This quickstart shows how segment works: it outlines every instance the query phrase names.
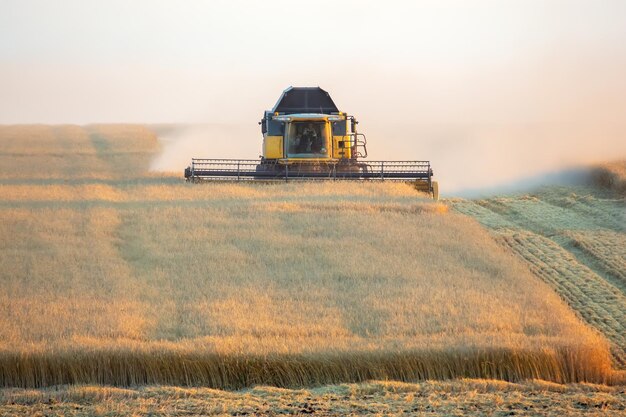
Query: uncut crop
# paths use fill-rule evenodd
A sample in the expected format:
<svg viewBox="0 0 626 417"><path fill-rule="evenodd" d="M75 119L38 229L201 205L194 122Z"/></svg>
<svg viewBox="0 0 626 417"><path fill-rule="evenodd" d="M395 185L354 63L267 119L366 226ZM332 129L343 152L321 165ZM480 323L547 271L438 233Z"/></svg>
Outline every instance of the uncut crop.
<svg viewBox="0 0 626 417"><path fill-rule="evenodd" d="M607 191L597 187L605 182L593 186L563 187L547 187L531 194L492 198L474 201L456 200L452 202L456 211L472 216L491 230L495 238L526 262L534 273L552 287L560 296L581 318L600 332L610 341L615 365L623 370L626 366L626 284L624 272L626 265L626 224L624 218L626 207L620 191L614 187ZM615 163L595 170L612 172L616 181L625 170L626 164Z"/></svg>
<svg viewBox="0 0 626 417"><path fill-rule="evenodd" d="M259 384L293 386L374 379L418 380L427 378L482 377L505 379L540 378L556 381L606 381L610 376L609 350L605 340L582 323L559 297L473 220L447 211L447 206L431 202L407 184L377 183L185 184L180 173L154 174L145 169L159 148L154 133L142 126L9 126L0 128L0 185L0 385L33 387L65 383L98 383L120 385L155 383L235 388Z"/></svg>

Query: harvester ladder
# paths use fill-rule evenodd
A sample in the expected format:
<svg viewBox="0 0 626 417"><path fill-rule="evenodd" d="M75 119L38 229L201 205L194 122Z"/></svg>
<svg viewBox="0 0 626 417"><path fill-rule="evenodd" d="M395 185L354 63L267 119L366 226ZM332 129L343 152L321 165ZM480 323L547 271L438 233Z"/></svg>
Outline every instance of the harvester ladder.
<svg viewBox="0 0 626 417"><path fill-rule="evenodd" d="M352 154L352 158L367 158L368 153L367 152L367 146L366 148L367 143L366 136L361 133L350 133L353 145Z"/></svg>

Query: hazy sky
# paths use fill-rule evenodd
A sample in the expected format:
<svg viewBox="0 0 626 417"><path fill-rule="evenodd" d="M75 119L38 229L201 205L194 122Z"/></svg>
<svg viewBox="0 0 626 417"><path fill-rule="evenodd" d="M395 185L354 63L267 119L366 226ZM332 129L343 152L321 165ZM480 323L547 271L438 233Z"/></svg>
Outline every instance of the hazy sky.
<svg viewBox="0 0 626 417"><path fill-rule="evenodd" d="M321 1L309 2L286 1L57 1L0 0L0 123L180 122L235 123L249 126L242 149L255 145L252 155L257 156L260 139L256 124L263 110L271 107L286 86L320 86L329 91L341 109L357 116L378 158L402 157L418 153L426 146L416 138L427 132L434 147L446 146L451 140L504 135L521 141L546 137L548 127L538 135L531 134L534 125L565 126L562 137L575 137L574 148L582 148L597 131L609 132L598 141L601 149L607 152L617 142L618 153L626 154L616 137L624 139L626 112L626 10L625 0L545 0ZM575 154L565 162L576 163L579 154ZM561 141L550 144L557 150Z"/></svg>
<svg viewBox="0 0 626 417"><path fill-rule="evenodd" d="M622 0L506 1L288 1L66 1L1 0L0 11L0 123L27 122L97 122L101 121L164 122L246 122L274 103L281 90L290 85L319 85L331 92L340 106L353 113L367 112L368 119L379 112L400 122L410 116L425 122L527 120L556 117L548 103L528 104L539 86L577 97L602 93L608 76L624 92L626 45L626 2ZM476 109L477 103L489 110Z"/></svg>

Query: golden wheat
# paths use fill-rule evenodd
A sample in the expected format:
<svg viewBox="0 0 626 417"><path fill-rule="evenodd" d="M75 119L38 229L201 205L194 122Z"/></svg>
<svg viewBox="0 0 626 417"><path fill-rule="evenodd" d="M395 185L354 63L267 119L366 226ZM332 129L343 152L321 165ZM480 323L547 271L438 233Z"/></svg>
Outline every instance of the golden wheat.
<svg viewBox="0 0 626 417"><path fill-rule="evenodd" d="M151 174L145 170L158 147L153 134L140 127L91 126L86 128L71 127L32 127L37 134L24 158L37 162L46 145L62 154L38 171L0 175L0 312L0 386L39 386L68 383L128 384L159 383L237 388L261 383L288 386L380 379L414 380L428 378L481 377L506 379L541 378L557 381L607 381L610 376L608 347L604 339L583 325L559 298L471 219L447 211L447 206L431 202L406 184L305 183L184 185L178 178ZM0 128L0 137L14 140L32 128ZM19 152L14 145L1 145L0 157ZM64 132L72 137L66 150ZM81 161L87 156L94 171Z"/></svg>

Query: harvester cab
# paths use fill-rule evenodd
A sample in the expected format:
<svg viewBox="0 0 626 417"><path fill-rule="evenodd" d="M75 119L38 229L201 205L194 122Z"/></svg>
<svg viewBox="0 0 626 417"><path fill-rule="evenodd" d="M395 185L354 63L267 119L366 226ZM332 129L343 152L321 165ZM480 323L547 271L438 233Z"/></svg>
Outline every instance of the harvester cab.
<svg viewBox="0 0 626 417"><path fill-rule="evenodd" d="M327 92L318 87L310 88L297 88L291 87L284 91L273 109L266 111L260 123L263 136L263 160L291 164L306 162L329 162L333 163L367 157L365 136L356 132L357 122L354 117L340 111Z"/></svg>
<svg viewBox="0 0 626 417"><path fill-rule="evenodd" d="M189 181L196 182L204 180L254 180L261 181L320 180L401 181L411 182L420 190L430 193L434 199L438 199L438 185L432 178L433 174L429 161L362 161L367 155L367 141L365 135L357 131L358 121L352 116L340 111L326 91L318 87L288 87L282 94L273 109L265 111L260 123L263 140L261 160L213 159L192 159L191 165L185 169L185 178Z"/></svg>

